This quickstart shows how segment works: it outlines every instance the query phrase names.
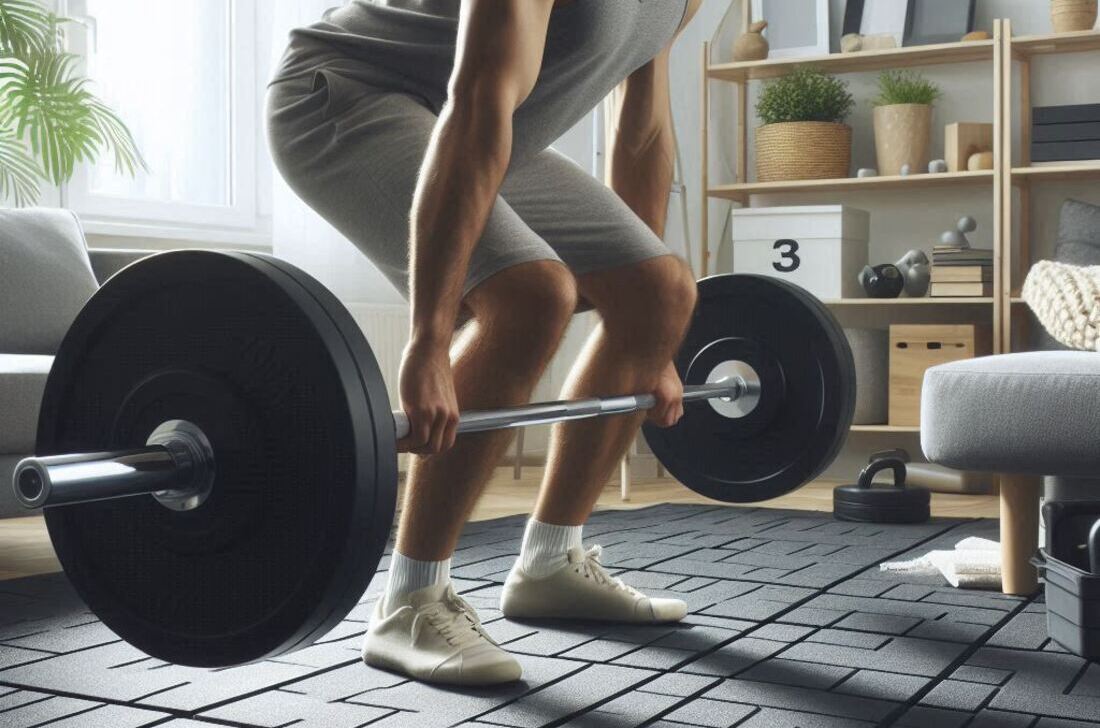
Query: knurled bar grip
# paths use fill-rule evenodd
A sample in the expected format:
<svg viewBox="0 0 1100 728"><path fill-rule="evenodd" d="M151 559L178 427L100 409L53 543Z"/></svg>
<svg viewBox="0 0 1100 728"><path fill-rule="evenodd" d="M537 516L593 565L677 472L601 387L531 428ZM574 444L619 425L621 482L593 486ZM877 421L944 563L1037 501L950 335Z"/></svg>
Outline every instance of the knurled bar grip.
<svg viewBox="0 0 1100 728"><path fill-rule="evenodd" d="M655 395L647 393L604 398L591 398L528 404L509 408L467 411L460 414L457 432L462 433L503 429L626 413L650 409L656 405ZM719 398L734 400L745 394L750 388L742 378L733 378L727 381L705 384L684 386L683 401ZM397 440L406 437L410 431L409 419L403 411L393 411Z"/></svg>

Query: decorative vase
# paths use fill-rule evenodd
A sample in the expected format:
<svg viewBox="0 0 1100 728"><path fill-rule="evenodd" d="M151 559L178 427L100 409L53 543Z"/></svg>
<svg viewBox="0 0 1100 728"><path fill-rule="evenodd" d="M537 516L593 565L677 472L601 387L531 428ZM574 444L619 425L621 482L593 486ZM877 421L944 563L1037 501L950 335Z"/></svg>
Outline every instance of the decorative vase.
<svg viewBox="0 0 1100 728"><path fill-rule="evenodd" d="M1098 0L1051 0L1051 20L1054 32L1059 33L1092 30L1096 22L1098 9Z"/></svg>
<svg viewBox="0 0 1100 728"><path fill-rule="evenodd" d="M762 32L767 26L767 21L758 21L750 24L749 29L737 38L733 47L733 59L738 62L760 60L767 59L769 50L769 42L762 36Z"/></svg>
<svg viewBox="0 0 1100 728"><path fill-rule="evenodd" d="M874 107L873 120L877 164L880 174L891 176L901 174L903 166L907 165L911 171L927 169L930 154L932 106L924 104L894 104Z"/></svg>
<svg viewBox="0 0 1100 728"><path fill-rule="evenodd" d="M852 135L851 127L837 122L800 121L769 124L757 128L755 136L757 180L763 182L798 180L844 178L849 177Z"/></svg>

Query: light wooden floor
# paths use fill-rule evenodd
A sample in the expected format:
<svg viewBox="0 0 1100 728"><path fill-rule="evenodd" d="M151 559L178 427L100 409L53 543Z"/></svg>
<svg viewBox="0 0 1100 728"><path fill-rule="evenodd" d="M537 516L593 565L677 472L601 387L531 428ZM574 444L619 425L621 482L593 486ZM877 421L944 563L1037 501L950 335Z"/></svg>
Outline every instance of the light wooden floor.
<svg viewBox="0 0 1100 728"><path fill-rule="evenodd" d="M0 519L0 580L58 571L60 567L56 560L42 517ZM527 467L521 480L513 480L511 468L499 468L473 516L473 520L484 520L529 512L542 474L541 467ZM723 505L697 495L670 478L635 481L631 501L625 503L620 499L617 481L605 489L596 508L635 508L658 503L698 503L712 505ZM933 494L932 511L935 516L973 518L998 516L998 502L997 497ZM814 482L788 495L754 506L820 511L831 511L833 482Z"/></svg>

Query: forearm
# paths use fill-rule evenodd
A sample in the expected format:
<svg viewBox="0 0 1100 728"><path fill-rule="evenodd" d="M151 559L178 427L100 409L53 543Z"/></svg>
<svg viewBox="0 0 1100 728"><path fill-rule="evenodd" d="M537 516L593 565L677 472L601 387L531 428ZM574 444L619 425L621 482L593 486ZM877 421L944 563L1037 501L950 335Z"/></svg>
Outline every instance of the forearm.
<svg viewBox="0 0 1100 728"><path fill-rule="evenodd" d="M410 261L413 341L448 344L458 315L470 256L481 235L509 163L511 144L511 114L467 103L459 107L449 104L443 112L423 163L411 210Z"/></svg>
<svg viewBox="0 0 1100 728"><path fill-rule="evenodd" d="M659 236L664 236L670 190L674 176L675 151L670 127L662 126L653 131L649 137L641 140L632 140L622 133L618 134L612 149L610 161L610 179L612 188L643 221Z"/></svg>

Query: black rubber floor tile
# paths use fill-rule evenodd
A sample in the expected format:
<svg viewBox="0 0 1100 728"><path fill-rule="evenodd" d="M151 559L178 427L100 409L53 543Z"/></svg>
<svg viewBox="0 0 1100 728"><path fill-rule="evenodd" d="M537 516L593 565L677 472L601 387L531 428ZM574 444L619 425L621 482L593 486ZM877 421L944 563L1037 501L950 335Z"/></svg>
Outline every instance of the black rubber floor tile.
<svg viewBox="0 0 1100 728"><path fill-rule="evenodd" d="M485 722L522 728L531 728L544 725L586 711L600 703L656 676L652 671L608 665L590 665L580 672L575 673L536 692L530 693L509 704L490 712L482 717Z"/></svg>
<svg viewBox="0 0 1100 728"><path fill-rule="evenodd" d="M396 712L391 709L341 702L324 702L304 695L287 693L280 691L270 691L202 713L199 717L235 723L275 728L292 724L297 728L357 728Z"/></svg>
<svg viewBox="0 0 1100 728"><path fill-rule="evenodd" d="M791 646L783 655L788 659L854 668L935 677L948 668L966 649L965 645L947 642L915 639L903 637L893 637L884 645L876 649L866 649L810 642L808 640Z"/></svg>
<svg viewBox="0 0 1100 728"><path fill-rule="evenodd" d="M1082 694L1074 692L1075 685L1083 676L1089 664L1081 658L1073 655L1044 652L1033 652L985 647L975 652L966 664L1009 672L1013 675L997 689L988 706L993 709L1075 720L1100 721L1100 699L1089 685Z"/></svg>
<svg viewBox="0 0 1100 728"><path fill-rule="evenodd" d="M709 654L702 656L679 669L683 672L721 677L727 677L740 673L761 661L787 648L789 643L762 639L751 636L741 637Z"/></svg>
<svg viewBox="0 0 1100 728"><path fill-rule="evenodd" d="M639 687L639 691L650 692L681 697L686 697L702 691L716 684L719 679L712 676L696 675L680 672L672 672L661 675L652 681Z"/></svg>
<svg viewBox="0 0 1100 728"><path fill-rule="evenodd" d="M653 719L670 709L680 701L678 697L636 691L612 700L588 712L570 719L568 725L572 728L633 728Z"/></svg>
<svg viewBox="0 0 1100 728"><path fill-rule="evenodd" d="M17 706L7 709L0 708L0 724L6 728L31 728L89 711L102 705L94 701L37 693L29 693L27 697L33 698Z"/></svg>
<svg viewBox="0 0 1100 728"><path fill-rule="evenodd" d="M973 716L969 713L919 705L910 708L893 724L899 728L962 728Z"/></svg>
<svg viewBox="0 0 1100 728"><path fill-rule="evenodd" d="M724 681L705 693L703 697L746 705L768 707L805 713L875 722L884 718L899 707L893 702L800 687L796 685L753 682L739 678ZM805 670L813 670L813 665L805 665Z"/></svg>
<svg viewBox="0 0 1100 728"><path fill-rule="evenodd" d="M944 680L935 685L921 700L919 704L962 711L977 712L997 689L995 686L955 680Z"/></svg>
<svg viewBox="0 0 1100 728"><path fill-rule="evenodd" d="M930 678L903 674L864 670L855 671L847 680L833 688L835 692L901 703L909 702L933 680Z"/></svg>
<svg viewBox="0 0 1100 728"><path fill-rule="evenodd" d="M854 672L851 668L815 664L809 665L776 657L762 661L738 675L738 679L757 682L764 682L820 690L828 690Z"/></svg>
<svg viewBox="0 0 1100 728"><path fill-rule="evenodd" d="M475 608L492 637L516 654L524 669L524 681L491 689L465 690L426 685L362 665L358 652L375 604L389 576L378 572L348 618L310 648L253 665L213 671L165 665L116 640L86 609L60 574L0 583L0 726L47 723L56 728L138 728L155 723L176 728L303 726L396 728L537 726L548 722L581 726L626 726L648 721L655 728L736 724L738 728L829 728L900 725L924 728L1079 728L1100 725L1100 664L1086 663L1046 638L1044 604L988 592L950 589L941 577L880 572L879 560L913 558L935 548L948 548L969 535L996 536L996 522L935 521L915 527L841 523L824 514L764 509L673 505L596 513L585 530L586 544L604 544L607 569L650 594L685 599L691 611L675 626L506 620L499 611L500 585L517 555L526 519L513 517L468 525L455 558L454 586Z"/></svg>
<svg viewBox="0 0 1100 728"><path fill-rule="evenodd" d="M725 728L729 726L736 725L756 711L753 706L740 705L704 698L698 698L665 715L663 719L682 725L698 726L702 728Z"/></svg>
<svg viewBox="0 0 1100 728"><path fill-rule="evenodd" d="M973 720L968 724L967 728L1029 728L1037 718L1032 715L991 710L983 710L976 714Z"/></svg>
<svg viewBox="0 0 1100 728"><path fill-rule="evenodd" d="M168 714L152 711L111 704L104 704L92 710L67 717L47 724L49 728L143 728L161 723L169 718Z"/></svg>

